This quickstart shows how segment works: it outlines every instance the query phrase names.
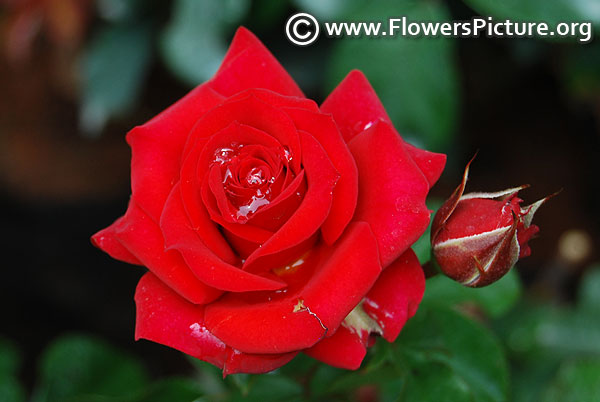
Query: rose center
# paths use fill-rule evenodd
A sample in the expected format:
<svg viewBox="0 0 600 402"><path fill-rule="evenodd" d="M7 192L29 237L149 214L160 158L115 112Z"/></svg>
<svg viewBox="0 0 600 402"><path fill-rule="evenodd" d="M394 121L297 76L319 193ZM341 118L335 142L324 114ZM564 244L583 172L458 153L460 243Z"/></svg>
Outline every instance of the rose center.
<svg viewBox="0 0 600 402"><path fill-rule="evenodd" d="M227 197L233 209L233 214L238 221L243 223L260 208L270 203L273 197L280 193L285 177L285 173L291 156L289 151L284 148L272 148L261 145L234 143L215 149L211 165L218 167L221 173L221 181Z"/></svg>
<svg viewBox="0 0 600 402"><path fill-rule="evenodd" d="M246 184L250 187L259 187L263 185L266 181L266 175L263 169L259 167L253 167L247 174L245 178Z"/></svg>

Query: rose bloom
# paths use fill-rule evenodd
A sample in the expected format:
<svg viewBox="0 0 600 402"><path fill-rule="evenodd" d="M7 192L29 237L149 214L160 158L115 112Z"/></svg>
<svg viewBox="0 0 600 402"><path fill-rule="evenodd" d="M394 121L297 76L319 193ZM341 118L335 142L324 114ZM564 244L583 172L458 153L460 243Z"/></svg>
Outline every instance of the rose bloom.
<svg viewBox="0 0 600 402"><path fill-rule="evenodd" d="M149 270L138 283L135 298L137 308L136 339L143 338L169 346L222 368L224 374L266 372L284 365L300 352L334 366L356 370L377 335L393 342L408 318L414 315L424 292L424 274L411 248L429 224L430 213L425 204L426 195L443 170L446 156L424 151L404 142L392 125L378 98L361 71L352 71L320 106L308 99L262 43L249 31L240 27L216 75L145 124L128 133L127 140L132 149L131 181L132 194L126 214L92 237L94 244L118 260L145 266Z"/></svg>

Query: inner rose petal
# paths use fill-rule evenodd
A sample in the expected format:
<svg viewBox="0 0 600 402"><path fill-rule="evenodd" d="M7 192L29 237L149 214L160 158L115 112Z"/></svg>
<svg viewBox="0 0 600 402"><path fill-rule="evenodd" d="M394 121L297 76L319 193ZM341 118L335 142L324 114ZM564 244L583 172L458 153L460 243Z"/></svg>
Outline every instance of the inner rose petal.
<svg viewBox="0 0 600 402"><path fill-rule="evenodd" d="M271 185L281 176L278 171L287 170L287 160L285 151L283 147L273 148L268 148L262 145L249 145L233 143L229 146L218 148L213 152L215 156L210 165L209 185L217 201L221 214L230 215L234 222L245 223L260 208L270 203L278 194L274 194ZM275 187L280 190L280 185Z"/></svg>
<svg viewBox="0 0 600 402"><path fill-rule="evenodd" d="M182 173L182 180L197 188L197 194L202 194L202 198L213 220L219 224L223 221L234 224L244 224L260 209L267 206L281 194L288 184L292 183L295 175L289 165L293 157L288 147L281 144L277 139L263 131L234 121L223 129L218 131L205 142L197 142L203 146L196 163L195 176L190 177L188 168L185 179ZM189 165L187 159L185 165Z"/></svg>
<svg viewBox="0 0 600 402"><path fill-rule="evenodd" d="M286 113L262 101L256 97L250 94L242 99L230 100L216 107L204 115L197 123L190 134L184 153L189 153L199 138L214 137L236 121L240 126L244 125L262 133L262 137L266 136L289 150L290 156L289 164L293 172L297 174L300 170L302 154L299 135L293 122ZM255 144L260 142L251 140L245 142L232 135L231 141L248 144ZM230 143L224 142L221 146L228 146ZM210 148L213 152L218 147ZM219 140L224 138L219 134ZM234 115L235 121L231 120Z"/></svg>

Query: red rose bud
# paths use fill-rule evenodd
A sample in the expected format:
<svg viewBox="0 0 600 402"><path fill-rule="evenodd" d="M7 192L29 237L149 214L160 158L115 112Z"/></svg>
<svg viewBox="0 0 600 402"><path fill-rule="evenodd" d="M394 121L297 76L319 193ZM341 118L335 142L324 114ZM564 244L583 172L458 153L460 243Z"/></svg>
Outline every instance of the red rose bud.
<svg viewBox="0 0 600 402"><path fill-rule="evenodd" d="M519 258L530 256L531 250L527 243L540 229L531 223L535 212L550 196L525 207L520 206L522 200L516 196L519 191L529 186L526 185L492 193L475 193L463 194L467 180L470 161L465 170L462 182L438 211L433 219L431 240L433 254L441 270L448 276L466 286L473 287L483 287L496 281L506 274Z"/></svg>

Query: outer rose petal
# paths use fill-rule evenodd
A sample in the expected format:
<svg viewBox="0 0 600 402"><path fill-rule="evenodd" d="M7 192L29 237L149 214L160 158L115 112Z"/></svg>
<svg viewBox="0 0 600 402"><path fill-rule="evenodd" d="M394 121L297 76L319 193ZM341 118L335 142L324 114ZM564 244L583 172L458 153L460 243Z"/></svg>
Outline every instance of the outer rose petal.
<svg viewBox="0 0 600 402"><path fill-rule="evenodd" d="M180 255L175 251L164 251L164 240L157 224L132 200L129 205L128 211L118 226L114 227L114 236L122 245L151 271L175 291L193 303L201 304L210 302L219 296L222 292L208 286L196 278L185 264Z"/></svg>
<svg viewBox="0 0 600 402"><path fill-rule="evenodd" d="M262 88L271 90L284 95L304 97L303 93L285 70L257 37L245 28L240 27L234 37L227 54L216 74L208 83L214 89L227 97L249 88Z"/></svg>
<svg viewBox="0 0 600 402"><path fill-rule="evenodd" d="M336 88L331 93L320 107L322 112L332 114L346 142L349 142L354 136L367 129L380 120L382 120L391 125L391 121L378 97L370 84L362 72L358 70L352 70Z"/></svg>
<svg viewBox="0 0 600 402"><path fill-rule="evenodd" d="M180 186L176 184L166 204L164 215L167 219L161 220L161 228L164 232L166 248L178 250L196 277L208 285L223 290L234 292L239 292L263 290L272 290L284 287L285 283L274 279L270 279L247 272L222 260L210 250L206 246L191 228L190 223L185 212L181 198Z"/></svg>
<svg viewBox="0 0 600 402"><path fill-rule="evenodd" d="M436 153L420 149L408 143L405 143L406 149L414 161L421 170L427 179L431 188L436 183L445 167L446 159L446 155L444 154Z"/></svg>
<svg viewBox="0 0 600 402"><path fill-rule="evenodd" d="M340 326L333 336L322 340L312 347L303 351L307 355L312 357L332 366L345 369L354 370L359 368L367 352L366 347L362 339L356 334L352 332L344 326Z"/></svg>
<svg viewBox="0 0 600 402"><path fill-rule="evenodd" d="M198 306L190 303L180 297L151 273L147 273L140 281L137 288L135 297L137 314L135 336L136 340L143 338L172 347L194 357L208 362L222 368L224 375L241 372L248 373L265 373L288 363L297 353L262 355L245 354L230 348L208 331L204 325L204 306Z"/></svg>
<svg viewBox="0 0 600 402"><path fill-rule="evenodd" d="M240 352L232 349L223 368L223 375L225 376L231 374L241 373L258 374L269 372L278 368L290 362L299 352L293 352L281 354L249 354Z"/></svg>
<svg viewBox="0 0 600 402"><path fill-rule="evenodd" d="M286 113L292 117L297 128L311 133L324 148L336 169L340 173L340 177L333 191L333 200L331 210L321 228L324 240L329 244L333 244L339 237L352 218L355 210L358 194L358 171L353 157L340 134L334 121L330 116L298 109L285 108Z"/></svg>
<svg viewBox="0 0 600 402"><path fill-rule="evenodd" d="M287 293L265 292L260 295L228 294L206 307L205 322L207 328L226 343L239 350L250 353L283 353L307 348L312 346L330 332L333 333L344 319L369 290L381 272L377 251L377 245L368 224L363 222L350 224L342 237L335 246L313 250L312 253L321 253L315 258L316 267L302 266L298 269L316 270L310 276L307 283Z"/></svg>
<svg viewBox="0 0 600 402"><path fill-rule="evenodd" d="M410 248L388 267L382 273L365 298L363 308L368 315L375 320L383 331L383 337L389 342L394 342L407 320L415 314L425 291L425 279L423 271L416 256Z"/></svg>
<svg viewBox="0 0 600 402"><path fill-rule="evenodd" d="M209 332L204 326L204 306L192 304L181 298L155 276L147 272L138 283L135 296L136 308L136 321L135 336L136 340L142 338L170 346L190 355L209 362L220 367L224 365L227 349L225 344Z"/></svg>
<svg viewBox="0 0 600 402"><path fill-rule="evenodd" d="M132 149L131 176L133 197L138 203L155 221L159 220L163 205L174 183L178 181L181 158L183 149L190 131L198 119L209 110L221 102L223 98L206 85L201 85L194 89L183 98L145 124L135 128L128 133L127 140Z"/></svg>
<svg viewBox="0 0 600 402"><path fill-rule="evenodd" d="M143 265L140 261L123 246L115 237L114 233L115 227L118 227L123 224L124 217L122 216L115 221L112 225L98 232L92 236L92 243L97 247L109 254L112 258L132 264L139 265Z"/></svg>
<svg viewBox="0 0 600 402"><path fill-rule="evenodd" d="M382 266L387 266L416 241L428 226L430 213L425 204L425 199L429 189L429 184L406 150L403 142L392 127L385 123L379 122L350 141L349 148L354 156L359 172L359 197L354 220L368 222L377 238Z"/></svg>
<svg viewBox="0 0 600 402"><path fill-rule="evenodd" d="M321 111L332 114L346 142L350 141L353 137L370 127L380 120L392 125L391 121L376 93L362 72L358 70L352 70L332 92L321 106ZM422 150L409 144L406 144L407 151L422 171L431 186L437 181L444 167L446 159L445 155Z"/></svg>

